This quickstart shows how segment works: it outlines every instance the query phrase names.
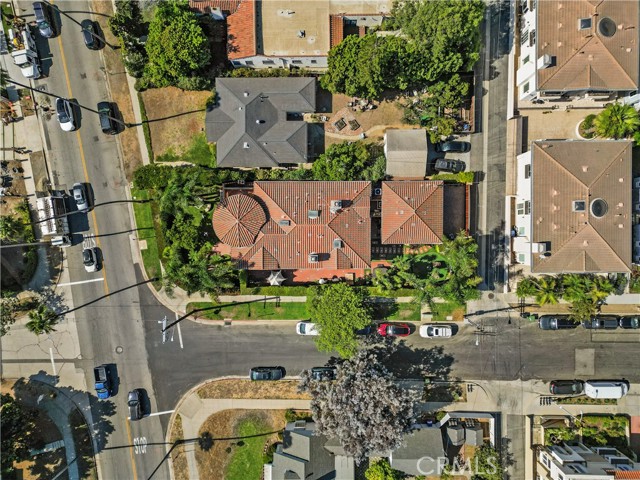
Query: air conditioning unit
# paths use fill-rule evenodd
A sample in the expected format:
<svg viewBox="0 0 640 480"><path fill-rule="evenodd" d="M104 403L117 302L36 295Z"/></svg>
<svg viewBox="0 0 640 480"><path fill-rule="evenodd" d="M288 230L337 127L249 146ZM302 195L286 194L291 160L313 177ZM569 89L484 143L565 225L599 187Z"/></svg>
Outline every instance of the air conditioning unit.
<svg viewBox="0 0 640 480"><path fill-rule="evenodd" d="M343 244L341 239L334 239L333 242L333 248L339 249L337 248L342 248Z"/></svg>
<svg viewBox="0 0 640 480"><path fill-rule="evenodd" d="M318 263L319 261L319 254L315 253L310 253L308 257L309 263Z"/></svg>

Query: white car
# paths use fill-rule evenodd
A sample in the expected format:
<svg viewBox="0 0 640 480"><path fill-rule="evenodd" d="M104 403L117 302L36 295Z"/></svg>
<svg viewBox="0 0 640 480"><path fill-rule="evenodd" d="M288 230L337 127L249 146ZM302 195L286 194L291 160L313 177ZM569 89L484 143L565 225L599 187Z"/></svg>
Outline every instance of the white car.
<svg viewBox="0 0 640 480"><path fill-rule="evenodd" d="M59 122L61 129L68 132L72 131L76 129L73 107L69 101L69 100L61 98L56 98L56 106L57 118Z"/></svg>
<svg viewBox="0 0 640 480"><path fill-rule="evenodd" d="M300 335L319 335L319 331L314 323L306 321L302 321L297 323L296 328L296 333Z"/></svg>
<svg viewBox="0 0 640 480"><path fill-rule="evenodd" d="M85 186L81 183L75 183L72 188L72 192L74 200L76 203L78 210L82 212L87 212L89 209L89 205L86 191Z"/></svg>
<svg viewBox="0 0 640 480"><path fill-rule="evenodd" d="M420 326L419 333L420 337L431 338L447 338L452 337L453 334L451 326L447 325L426 324Z"/></svg>
<svg viewBox="0 0 640 480"><path fill-rule="evenodd" d="M82 253L83 253L83 262L85 270L90 273L98 271L99 267L99 262L97 248L93 247L91 248L85 248Z"/></svg>

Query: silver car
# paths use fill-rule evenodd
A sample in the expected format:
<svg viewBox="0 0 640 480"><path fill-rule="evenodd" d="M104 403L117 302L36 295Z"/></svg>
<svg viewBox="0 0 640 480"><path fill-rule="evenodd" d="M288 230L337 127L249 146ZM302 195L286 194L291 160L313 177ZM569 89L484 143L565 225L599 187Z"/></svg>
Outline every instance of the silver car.
<svg viewBox="0 0 640 480"><path fill-rule="evenodd" d="M75 183L72 189L73 197L76 203L78 210L86 212L89 208L89 204L85 187L82 183Z"/></svg>
<svg viewBox="0 0 640 480"><path fill-rule="evenodd" d="M64 131L70 132L76 129L73 107L72 106L68 99L58 98L56 100L56 108L57 118L61 128Z"/></svg>
<svg viewBox="0 0 640 480"><path fill-rule="evenodd" d="M99 261L98 252L96 246L91 248L85 248L82 253L83 253L83 263L84 267L87 272L91 273L95 272L99 270Z"/></svg>

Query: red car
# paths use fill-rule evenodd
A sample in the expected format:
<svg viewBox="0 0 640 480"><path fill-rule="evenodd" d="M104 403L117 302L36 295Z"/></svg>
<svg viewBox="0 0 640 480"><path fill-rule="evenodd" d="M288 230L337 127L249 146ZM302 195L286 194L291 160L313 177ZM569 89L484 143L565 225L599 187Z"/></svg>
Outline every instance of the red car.
<svg viewBox="0 0 640 480"><path fill-rule="evenodd" d="M378 333L382 336L399 336L404 337L410 335L411 331L409 325L404 323L400 324L383 323L378 326Z"/></svg>

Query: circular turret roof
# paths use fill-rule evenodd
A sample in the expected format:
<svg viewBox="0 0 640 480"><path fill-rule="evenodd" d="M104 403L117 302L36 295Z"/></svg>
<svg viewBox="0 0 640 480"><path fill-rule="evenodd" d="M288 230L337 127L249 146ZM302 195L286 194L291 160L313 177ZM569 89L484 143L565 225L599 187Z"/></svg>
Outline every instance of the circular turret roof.
<svg viewBox="0 0 640 480"><path fill-rule="evenodd" d="M236 194L230 196L216 208L212 220L213 228L218 238L224 243L233 247L247 247L253 244L261 228L266 222L266 215L263 208L255 199L248 195L244 194Z"/></svg>

